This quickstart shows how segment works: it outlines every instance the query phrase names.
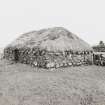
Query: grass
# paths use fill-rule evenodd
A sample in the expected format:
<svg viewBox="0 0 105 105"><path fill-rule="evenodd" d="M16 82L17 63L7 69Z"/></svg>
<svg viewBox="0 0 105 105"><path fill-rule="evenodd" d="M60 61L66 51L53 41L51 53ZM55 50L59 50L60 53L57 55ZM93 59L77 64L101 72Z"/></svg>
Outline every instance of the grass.
<svg viewBox="0 0 105 105"><path fill-rule="evenodd" d="M53 70L49 70L34 68L31 67L26 65L17 63L18 64L12 64L6 60L2 60L1 62L0 60L0 105L105 105L105 67L95 66L87 66L75 67L71 67Z"/></svg>

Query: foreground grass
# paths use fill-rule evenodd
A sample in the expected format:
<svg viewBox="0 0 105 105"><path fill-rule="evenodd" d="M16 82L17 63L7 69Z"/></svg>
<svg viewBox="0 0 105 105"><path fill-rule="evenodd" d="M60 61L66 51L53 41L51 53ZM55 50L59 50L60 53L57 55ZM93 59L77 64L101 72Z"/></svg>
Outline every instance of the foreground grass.
<svg viewBox="0 0 105 105"><path fill-rule="evenodd" d="M105 67L93 66L91 66L71 67L53 70L49 70L34 68L30 68L32 67L22 64L9 64L11 63L3 60L1 61L0 62L0 105L105 105Z"/></svg>

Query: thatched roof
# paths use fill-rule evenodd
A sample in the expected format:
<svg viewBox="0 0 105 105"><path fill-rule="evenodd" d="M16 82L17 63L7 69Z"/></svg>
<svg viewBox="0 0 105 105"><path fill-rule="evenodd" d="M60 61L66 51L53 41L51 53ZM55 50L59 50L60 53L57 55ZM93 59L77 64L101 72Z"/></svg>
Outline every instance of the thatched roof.
<svg viewBox="0 0 105 105"><path fill-rule="evenodd" d="M16 40L8 46L17 47L31 47L29 48L38 47L44 49L46 49L48 51L55 51L53 52L60 51L70 50L75 51L92 51L92 48L84 41L78 37L74 34L65 29L66 28L60 27L53 27L55 28L50 28L37 31L30 32L22 35Z"/></svg>

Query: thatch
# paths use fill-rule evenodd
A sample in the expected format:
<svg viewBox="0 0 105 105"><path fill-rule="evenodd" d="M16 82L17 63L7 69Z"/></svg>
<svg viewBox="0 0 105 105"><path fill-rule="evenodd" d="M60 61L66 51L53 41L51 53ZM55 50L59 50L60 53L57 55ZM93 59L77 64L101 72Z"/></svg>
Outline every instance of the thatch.
<svg viewBox="0 0 105 105"><path fill-rule="evenodd" d="M8 46L20 48L23 47L30 47L28 48L38 47L42 49L46 49L47 51L51 51L55 52L60 51L71 51L69 50L74 51L92 51L92 49L86 42L82 40L74 34L70 32L64 28L60 27L53 27L55 28L50 28L37 31L30 32L22 35L16 40Z"/></svg>

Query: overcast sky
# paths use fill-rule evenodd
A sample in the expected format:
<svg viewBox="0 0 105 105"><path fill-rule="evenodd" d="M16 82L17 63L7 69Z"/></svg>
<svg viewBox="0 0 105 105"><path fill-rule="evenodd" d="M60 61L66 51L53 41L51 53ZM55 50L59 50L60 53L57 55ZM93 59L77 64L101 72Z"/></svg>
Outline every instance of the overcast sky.
<svg viewBox="0 0 105 105"><path fill-rule="evenodd" d="M57 26L64 27L71 31L72 32L76 33L78 36L86 41L91 45L98 43L98 41L103 40L105 43L105 0L0 0L0 47L3 47L10 43L21 34L33 30L38 30L44 28L52 27Z"/></svg>

